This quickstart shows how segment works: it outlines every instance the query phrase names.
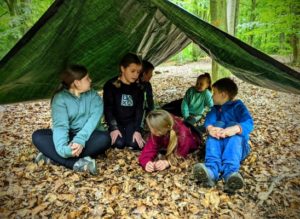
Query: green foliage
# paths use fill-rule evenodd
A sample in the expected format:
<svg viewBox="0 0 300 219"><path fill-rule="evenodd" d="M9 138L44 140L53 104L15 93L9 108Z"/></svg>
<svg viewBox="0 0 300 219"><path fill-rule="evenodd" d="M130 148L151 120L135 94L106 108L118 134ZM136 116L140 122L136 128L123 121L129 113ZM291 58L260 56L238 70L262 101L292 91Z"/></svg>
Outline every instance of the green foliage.
<svg viewBox="0 0 300 219"><path fill-rule="evenodd" d="M239 24L237 28L237 37L268 54L278 54L283 55L291 53L292 49L290 41L290 35L296 33L299 35L300 7L300 1L288 0L283 1L279 0L256 0L256 4L253 11L252 0L240 0L240 7ZM250 16L252 12L254 16Z"/></svg>
<svg viewBox="0 0 300 219"><path fill-rule="evenodd" d="M209 21L210 17L209 10L209 0L200 0L202 1L196 0L170 0L174 3L180 6L191 13L205 21ZM184 64L188 62L197 61L202 57L207 56L199 47L197 44L192 43L187 46L187 47L177 54L171 58L171 61L174 61L181 65L182 64Z"/></svg>
<svg viewBox="0 0 300 219"><path fill-rule="evenodd" d="M268 54L289 55L292 53L292 47L290 37L293 34L297 34L300 38L300 1L288 0L283 1L281 0L240 0L237 33L237 37L243 41ZM201 1L197 0L173 0L173 2L204 20L209 21L210 16L209 12L210 6L210 0L205 0ZM180 64L192 61L195 61L205 55L200 49L195 53L192 48L196 47L197 45L192 44L171 59L172 61L176 61ZM255 7L252 6L252 2L256 2Z"/></svg>
<svg viewBox="0 0 300 219"><path fill-rule="evenodd" d="M48 8L54 0L42 0L44 1L36 0L32 0L30 1L16 1L16 4L13 6L16 13L14 16L9 10L8 5L4 1L0 1L0 60L16 43L34 24L43 14Z"/></svg>

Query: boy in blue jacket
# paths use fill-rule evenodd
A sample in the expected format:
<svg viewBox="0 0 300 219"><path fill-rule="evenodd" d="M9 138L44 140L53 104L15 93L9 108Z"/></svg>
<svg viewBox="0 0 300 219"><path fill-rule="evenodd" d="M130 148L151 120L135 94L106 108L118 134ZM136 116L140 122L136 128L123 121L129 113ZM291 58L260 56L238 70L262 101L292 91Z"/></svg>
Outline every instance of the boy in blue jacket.
<svg viewBox="0 0 300 219"><path fill-rule="evenodd" d="M244 184L243 179L239 172L241 162L247 157L250 152L250 147L248 143L250 133L254 127L252 118L248 110L241 100L234 100L234 98L238 92L238 87L232 79L228 78L224 78L217 81L213 84L213 97L214 105L206 116L205 127L208 133L208 137L206 143L205 163L199 163L194 166L194 173L195 179L202 183L206 187L213 187L219 179L223 178L225 182L224 191L229 193L233 193L237 190L242 188Z"/></svg>

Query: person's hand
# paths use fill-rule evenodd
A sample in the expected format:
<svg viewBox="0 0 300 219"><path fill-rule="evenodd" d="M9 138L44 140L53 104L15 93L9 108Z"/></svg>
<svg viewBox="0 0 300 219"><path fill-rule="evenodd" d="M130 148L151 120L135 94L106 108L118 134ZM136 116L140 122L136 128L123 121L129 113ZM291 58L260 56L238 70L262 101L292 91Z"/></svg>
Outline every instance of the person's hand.
<svg viewBox="0 0 300 219"><path fill-rule="evenodd" d="M218 139L224 135L222 132L223 128L217 127L215 127L211 125L207 127L207 130L210 136L211 136Z"/></svg>
<svg viewBox="0 0 300 219"><path fill-rule="evenodd" d="M195 116L191 115L186 119L186 123L187 122L193 125L196 123L196 119Z"/></svg>
<svg viewBox="0 0 300 219"><path fill-rule="evenodd" d="M166 160L159 160L154 163L155 170L161 171L169 167L170 165L168 161Z"/></svg>
<svg viewBox="0 0 300 219"><path fill-rule="evenodd" d="M122 136L121 132L117 129L118 130L115 130L111 132L110 133L111 140L111 144L112 146L115 142L118 136L122 137Z"/></svg>
<svg viewBox="0 0 300 219"><path fill-rule="evenodd" d="M146 164L145 169L147 172L153 172L155 170L154 166L154 162L150 161Z"/></svg>
<svg viewBox="0 0 300 219"><path fill-rule="evenodd" d="M137 132L134 132L132 140L133 142L136 141L139 147L142 148L143 148L143 147L145 143L145 142L140 133L136 131Z"/></svg>
<svg viewBox="0 0 300 219"><path fill-rule="evenodd" d="M238 133L240 133L241 129L239 125L233 125L235 126L228 127L219 132L221 138L225 138L228 137L235 135Z"/></svg>
<svg viewBox="0 0 300 219"><path fill-rule="evenodd" d="M70 146L72 150L72 156L74 157L78 157L81 153L83 149L83 146L81 144L75 143L71 142L73 143L70 143Z"/></svg>

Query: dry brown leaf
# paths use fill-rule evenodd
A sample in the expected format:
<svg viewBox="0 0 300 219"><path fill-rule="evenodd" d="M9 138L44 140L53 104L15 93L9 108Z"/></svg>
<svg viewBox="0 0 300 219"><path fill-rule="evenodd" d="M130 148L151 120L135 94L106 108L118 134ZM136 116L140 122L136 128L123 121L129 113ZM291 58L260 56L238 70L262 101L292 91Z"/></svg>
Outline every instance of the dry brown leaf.
<svg viewBox="0 0 300 219"><path fill-rule="evenodd" d="M31 214L34 215L35 215L42 211L48 207L49 203L45 202L47 203L43 203L39 205L33 209L31 210Z"/></svg>
<svg viewBox="0 0 300 219"><path fill-rule="evenodd" d="M55 202L57 199L57 195L52 193L49 193L45 196L44 201L47 201L51 203L51 202Z"/></svg>
<svg viewBox="0 0 300 219"><path fill-rule="evenodd" d="M58 194L57 196L58 200L63 201L71 202L75 202L76 198L75 200L75 195L73 194Z"/></svg>
<svg viewBox="0 0 300 219"><path fill-rule="evenodd" d="M135 214L139 214L140 215L144 213L146 211L147 207L145 205L141 205L139 206L135 209L134 209L132 213Z"/></svg>

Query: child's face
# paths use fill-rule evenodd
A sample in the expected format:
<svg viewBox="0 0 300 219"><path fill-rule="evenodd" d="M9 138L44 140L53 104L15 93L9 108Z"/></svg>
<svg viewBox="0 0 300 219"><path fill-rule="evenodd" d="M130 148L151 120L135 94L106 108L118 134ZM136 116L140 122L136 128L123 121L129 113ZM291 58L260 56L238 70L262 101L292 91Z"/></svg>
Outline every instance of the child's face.
<svg viewBox="0 0 300 219"><path fill-rule="evenodd" d="M91 86L91 81L92 83L91 77L90 79L89 74L88 74L80 80L75 80L74 82L76 86L76 89L81 93L85 92L89 90L90 90Z"/></svg>
<svg viewBox="0 0 300 219"><path fill-rule="evenodd" d="M141 70L141 65L135 64L136 63L131 63L130 65L125 68L126 67L121 66L122 78L124 79L123 83L124 82L128 84L134 83L138 78Z"/></svg>
<svg viewBox="0 0 300 219"><path fill-rule="evenodd" d="M196 86L196 90L200 92L201 92L208 88L209 84L207 80L205 79L199 79L201 80L197 80Z"/></svg>
<svg viewBox="0 0 300 219"><path fill-rule="evenodd" d="M151 79L153 74L153 70L148 70L150 71L146 72L145 73L143 76L143 81L145 82L149 82Z"/></svg>
<svg viewBox="0 0 300 219"><path fill-rule="evenodd" d="M213 100L215 105L222 105L228 101L229 99L228 95L224 92L220 92L217 88L213 87Z"/></svg>

